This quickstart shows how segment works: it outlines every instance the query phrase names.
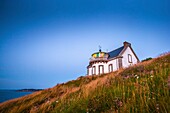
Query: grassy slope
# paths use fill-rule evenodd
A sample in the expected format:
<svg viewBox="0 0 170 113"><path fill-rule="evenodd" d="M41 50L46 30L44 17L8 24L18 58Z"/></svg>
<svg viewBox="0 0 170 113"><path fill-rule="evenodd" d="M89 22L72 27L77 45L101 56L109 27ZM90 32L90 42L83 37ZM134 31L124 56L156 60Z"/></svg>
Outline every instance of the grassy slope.
<svg viewBox="0 0 170 113"><path fill-rule="evenodd" d="M33 94L16 99L5 102L0 105L0 113L16 113L25 112L23 113L29 112L33 113L37 112L42 113L42 112L46 113L51 112L62 113L85 113L89 112L89 113L93 112L100 113L100 112L107 113L113 112L118 113L116 112L125 113L137 113L135 112L152 113L158 112L163 113L170 113L170 89L168 86L168 75L170 77L170 53L161 57L145 62L141 63L137 65L108 74L100 76L90 76L80 77L76 80L70 81L64 84L59 84L52 88L37 92L33 93Z"/></svg>

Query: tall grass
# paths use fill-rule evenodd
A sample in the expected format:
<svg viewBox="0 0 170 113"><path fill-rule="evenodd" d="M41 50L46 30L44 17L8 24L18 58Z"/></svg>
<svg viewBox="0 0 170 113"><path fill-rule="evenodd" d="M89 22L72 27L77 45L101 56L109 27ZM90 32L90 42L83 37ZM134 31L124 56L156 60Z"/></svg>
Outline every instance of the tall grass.
<svg viewBox="0 0 170 113"><path fill-rule="evenodd" d="M30 112L34 113L36 112L43 113L41 112L47 113L49 112L56 113L112 113L170 113L170 89L168 85L168 77L170 77L170 54L165 55L149 61L143 62L135 66L130 67L126 69L100 76L91 76L81 77L76 80L70 81L66 83L57 85L53 88L38 92L24 97L19 99L17 99L0 104L0 112L2 113L13 112L17 113L18 112Z"/></svg>

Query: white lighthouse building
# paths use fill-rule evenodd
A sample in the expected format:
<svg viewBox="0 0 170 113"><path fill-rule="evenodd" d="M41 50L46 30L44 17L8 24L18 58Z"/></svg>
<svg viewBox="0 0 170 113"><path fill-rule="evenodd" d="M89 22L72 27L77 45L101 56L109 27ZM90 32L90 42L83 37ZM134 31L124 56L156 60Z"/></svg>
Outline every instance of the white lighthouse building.
<svg viewBox="0 0 170 113"><path fill-rule="evenodd" d="M135 64L139 62L139 60L137 56L133 50L130 43L126 42L124 42L122 47L119 48L109 52L102 52L100 48L99 52L93 53L90 59L89 64L87 67L87 75L98 75L102 74L107 73L118 70L118 69L127 67L131 65Z"/></svg>

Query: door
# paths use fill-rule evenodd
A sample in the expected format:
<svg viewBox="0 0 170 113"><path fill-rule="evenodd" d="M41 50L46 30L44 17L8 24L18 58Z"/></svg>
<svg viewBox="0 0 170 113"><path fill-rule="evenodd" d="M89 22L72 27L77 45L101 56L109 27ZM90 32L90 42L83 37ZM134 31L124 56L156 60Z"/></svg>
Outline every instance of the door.
<svg viewBox="0 0 170 113"><path fill-rule="evenodd" d="M99 74L103 74L104 72L104 66L103 65L99 65Z"/></svg>
<svg viewBox="0 0 170 113"><path fill-rule="evenodd" d="M113 70L113 65L111 64L109 64L109 72L112 72Z"/></svg>

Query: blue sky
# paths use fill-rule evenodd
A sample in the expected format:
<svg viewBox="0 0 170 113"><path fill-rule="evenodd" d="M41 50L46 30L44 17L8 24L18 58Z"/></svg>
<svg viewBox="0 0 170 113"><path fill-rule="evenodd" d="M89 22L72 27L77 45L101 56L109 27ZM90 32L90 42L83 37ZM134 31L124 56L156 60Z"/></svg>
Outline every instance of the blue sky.
<svg viewBox="0 0 170 113"><path fill-rule="evenodd" d="M110 51L121 46L124 41L129 41L139 58L141 60L148 57L155 57L162 53L170 50L169 42L170 42L170 0L100 0L80 0L82 1L74 0L1 0L0 3L0 89L38 88L45 88L52 87L59 83L65 82L86 74L86 67L88 64L91 54L98 51L98 45L102 46L102 51Z"/></svg>

